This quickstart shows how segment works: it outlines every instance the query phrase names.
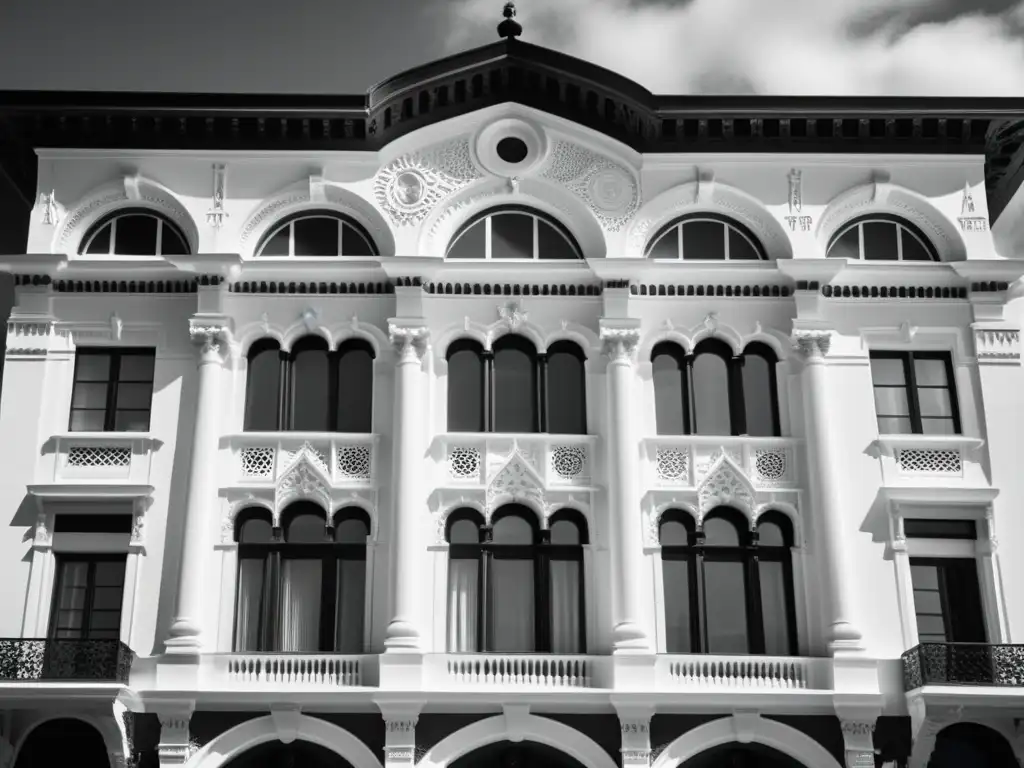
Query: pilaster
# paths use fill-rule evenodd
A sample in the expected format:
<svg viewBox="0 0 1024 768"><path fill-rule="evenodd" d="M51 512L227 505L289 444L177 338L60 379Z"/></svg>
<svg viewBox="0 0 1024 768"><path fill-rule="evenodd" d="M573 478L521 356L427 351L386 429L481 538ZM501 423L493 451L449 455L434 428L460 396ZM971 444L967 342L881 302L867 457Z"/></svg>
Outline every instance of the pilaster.
<svg viewBox="0 0 1024 768"><path fill-rule="evenodd" d="M191 743L189 726L193 707L188 705L182 705L177 707L164 709L157 712L161 728L159 741L157 746L160 768L166 768L183 765L188 761L194 751Z"/></svg>
<svg viewBox="0 0 1024 768"><path fill-rule="evenodd" d="M844 742L846 768L875 768L875 755L873 737L875 726L875 719L868 720L841 720L841 726Z"/></svg>
<svg viewBox="0 0 1024 768"><path fill-rule="evenodd" d="M654 712L653 707L636 707L625 706L616 708L620 722L621 740L620 755L622 768L647 768L651 762L650 721Z"/></svg>
<svg viewBox="0 0 1024 768"><path fill-rule="evenodd" d="M416 726L421 705L417 703L405 703L401 704L389 704L380 707L385 723L384 768L410 768L416 763Z"/></svg>

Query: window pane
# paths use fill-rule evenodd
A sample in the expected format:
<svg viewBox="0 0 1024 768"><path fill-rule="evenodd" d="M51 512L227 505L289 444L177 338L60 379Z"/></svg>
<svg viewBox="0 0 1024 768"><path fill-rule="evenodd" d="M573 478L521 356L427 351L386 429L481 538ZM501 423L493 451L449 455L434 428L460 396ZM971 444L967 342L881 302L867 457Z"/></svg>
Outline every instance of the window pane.
<svg viewBox="0 0 1024 768"><path fill-rule="evenodd" d="M854 225L833 242L827 253L828 257L852 259L860 259L860 238L859 225Z"/></svg>
<svg viewBox="0 0 1024 768"><path fill-rule="evenodd" d="M452 544L478 544L480 540L478 526L472 521L463 519L453 523L449 531L449 542Z"/></svg>
<svg viewBox="0 0 1024 768"><path fill-rule="evenodd" d="M484 432L483 362L477 352L472 350L461 350L449 356L447 377L448 399L448 429L452 432Z"/></svg>
<svg viewBox="0 0 1024 768"><path fill-rule="evenodd" d="M937 591L914 590L914 594L915 608L919 614L941 614L942 609L940 596Z"/></svg>
<svg viewBox="0 0 1024 768"><path fill-rule="evenodd" d="M529 433L538 431L537 406L537 391L534 358L522 349L510 346L498 349L494 354L495 432Z"/></svg>
<svg viewBox="0 0 1024 768"><path fill-rule="evenodd" d="M285 535L285 540L290 543L322 543L326 541L326 534L325 521L320 515L309 513L300 513L289 521Z"/></svg>
<svg viewBox="0 0 1024 768"><path fill-rule="evenodd" d="M280 352L276 347L260 351L249 359L247 378L245 425L246 431L274 431L278 429L281 365Z"/></svg>
<svg viewBox="0 0 1024 768"><path fill-rule="evenodd" d="M760 593L764 630L765 654L770 655L783 656L791 653L789 626L789 600L786 586L784 566L782 562L763 561L759 561Z"/></svg>
<svg viewBox="0 0 1024 768"><path fill-rule="evenodd" d="M703 530L705 535L704 542L706 546L736 547L740 544L739 532L733 522L721 517L709 517L704 521Z"/></svg>
<svg viewBox="0 0 1024 768"><path fill-rule="evenodd" d="M286 559L282 564L280 605L278 614L280 623L278 649L283 652L315 652L320 650L320 629L322 566L320 559Z"/></svg>
<svg viewBox="0 0 1024 768"><path fill-rule="evenodd" d="M338 562L337 575L338 581L336 591L338 604L336 614L335 651L345 654L362 654L364 647L364 607L366 564L365 560L356 560L344 559Z"/></svg>
<svg viewBox="0 0 1024 768"><path fill-rule="evenodd" d="M447 619L448 623L447 646L449 652L474 652L478 651L479 607L479 560L473 559L452 558L449 562Z"/></svg>
<svg viewBox="0 0 1024 768"><path fill-rule="evenodd" d="M70 431L75 432L96 432L104 430L105 422L105 410L76 410L71 413L70 427Z"/></svg>
<svg viewBox="0 0 1024 768"><path fill-rule="evenodd" d="M878 430L880 434L913 434L912 425L909 418L881 417L877 418L878 426Z"/></svg>
<svg viewBox="0 0 1024 768"><path fill-rule="evenodd" d="M125 354L120 357L118 378L119 382L140 382L153 383L155 356L151 354Z"/></svg>
<svg viewBox="0 0 1024 768"><path fill-rule="evenodd" d="M490 635L493 647L492 651L500 653L531 652L535 651L534 564L533 559L507 559L496 554L491 561L491 620Z"/></svg>
<svg viewBox="0 0 1024 768"><path fill-rule="evenodd" d="M893 385L904 386L906 382L903 358L881 357L871 356L870 361L872 378L874 385Z"/></svg>
<svg viewBox="0 0 1024 768"><path fill-rule="evenodd" d="M951 435L958 434L954 423L951 419L935 418L922 418L922 433L933 435Z"/></svg>
<svg viewBox="0 0 1024 768"><path fill-rule="evenodd" d="M785 540L783 532L781 528L777 523L771 522L762 522L757 526L759 546L772 547L781 547L785 546Z"/></svg>
<svg viewBox="0 0 1024 768"><path fill-rule="evenodd" d="M945 619L940 615L937 616L924 614L917 614L916 620L919 633L937 637L941 636L945 638L946 630Z"/></svg>
<svg viewBox="0 0 1024 768"><path fill-rule="evenodd" d="M92 605L94 610L119 610L121 605L121 585L116 586L98 587L94 590Z"/></svg>
<svg viewBox="0 0 1024 768"><path fill-rule="evenodd" d="M122 586L124 582L124 572L125 562L118 560L112 560L108 561L97 561L94 566L94 586L101 587Z"/></svg>
<svg viewBox="0 0 1024 768"><path fill-rule="evenodd" d="M747 602L744 567L742 562L716 561L706 559L704 565L705 606L707 626L708 652L716 654L749 654L747 619Z"/></svg>
<svg viewBox="0 0 1024 768"><path fill-rule="evenodd" d="M906 388L884 387L874 387L874 400L876 413L880 416L909 416L909 403Z"/></svg>
<svg viewBox="0 0 1024 768"><path fill-rule="evenodd" d="M132 214L119 217L116 221L114 253L126 255L157 255L156 244L158 220L153 216Z"/></svg>
<svg viewBox="0 0 1024 768"><path fill-rule="evenodd" d="M353 227L347 224L343 224L342 233L342 255L356 257L373 255L373 249L365 237Z"/></svg>
<svg viewBox="0 0 1024 768"><path fill-rule="evenodd" d="M165 256L174 255L185 255L189 253L189 247L176 230L164 223L162 227L161 240L161 254Z"/></svg>
<svg viewBox="0 0 1024 768"><path fill-rule="evenodd" d="M336 218L320 217L311 217L297 220L293 222L294 242L294 256L327 257L338 256L340 252L339 243L339 222Z"/></svg>
<svg viewBox="0 0 1024 768"><path fill-rule="evenodd" d="M76 358L75 378L76 382L105 382L110 380L111 358L110 354L84 353L80 352Z"/></svg>
<svg viewBox="0 0 1024 768"><path fill-rule="evenodd" d="M270 543L273 536L273 529L270 521L262 518L252 518L245 521L241 527L240 534L240 543Z"/></svg>
<svg viewBox="0 0 1024 768"><path fill-rule="evenodd" d="M902 258L906 261L932 261L932 256L918 238L903 228L901 232L902 248Z"/></svg>
<svg viewBox="0 0 1024 768"><path fill-rule="evenodd" d="M862 224L864 241L864 258L870 260L895 260L899 259L898 248L898 228L896 224L887 222L866 222Z"/></svg>
<svg viewBox="0 0 1024 768"><path fill-rule="evenodd" d="M551 525L550 530L550 543L553 545L580 545L580 540L579 529L574 522L567 520L560 520Z"/></svg>
<svg viewBox="0 0 1024 768"><path fill-rule="evenodd" d="M666 649L668 653L692 653L691 634L690 578L689 561L682 559L663 557L662 561L664 598L665 602L665 627Z"/></svg>
<svg viewBox="0 0 1024 768"><path fill-rule="evenodd" d="M904 520L904 531L907 538L939 538L972 539L977 537L976 525L974 520L955 520L920 518L909 518Z"/></svg>
<svg viewBox="0 0 1024 768"><path fill-rule="evenodd" d="M774 415L776 406L772 396L772 385L774 374L774 364L759 354L746 354L744 358L742 370L743 394L746 423L746 434L754 436L775 436L775 419Z"/></svg>
<svg viewBox="0 0 1024 768"><path fill-rule="evenodd" d="M293 415L291 429L297 431L329 431L331 427L328 416L329 363L327 350L319 349L306 349L295 354L292 369L292 395Z"/></svg>
<svg viewBox="0 0 1024 768"><path fill-rule="evenodd" d="M106 407L108 388L107 383L79 383L75 385L72 400L72 408L97 408L102 409Z"/></svg>
<svg viewBox="0 0 1024 768"><path fill-rule="evenodd" d="M648 257L655 259L678 259L680 256L678 227L673 227L666 232L649 248Z"/></svg>
<svg viewBox="0 0 1024 768"><path fill-rule="evenodd" d="M945 360L937 359L919 358L915 357L914 362L914 369L916 382L918 386L927 386L948 387L947 369Z"/></svg>
<svg viewBox="0 0 1024 768"><path fill-rule="evenodd" d="M282 227L269 238L265 243L259 255L269 257L286 257L290 255L290 241L291 223Z"/></svg>
<svg viewBox="0 0 1024 768"><path fill-rule="evenodd" d="M493 540L494 544L511 545L532 545L534 538L533 529L529 522L523 518L513 514L503 517L494 525L493 534Z"/></svg>
<svg viewBox="0 0 1024 768"><path fill-rule="evenodd" d="M695 356L692 372L694 392L694 409L695 433L703 435L732 435L727 366L726 361L715 353L703 353Z"/></svg>
<svg viewBox="0 0 1024 768"><path fill-rule="evenodd" d="M128 410L147 410L151 407L152 393L152 384L146 383L120 383L117 389L116 408Z"/></svg>
<svg viewBox="0 0 1024 768"><path fill-rule="evenodd" d="M486 257L486 219L482 219L464 231L452 245L447 254L447 258L456 259L482 259Z"/></svg>
<svg viewBox="0 0 1024 768"><path fill-rule="evenodd" d="M366 523L362 520L357 518L347 518L338 523L335 530L335 541L339 543L361 544L365 545L368 534Z"/></svg>
<svg viewBox="0 0 1024 768"><path fill-rule="evenodd" d="M586 434L586 378L583 360L576 356L567 352L556 352L549 355L547 363L547 432L555 434Z"/></svg>
<svg viewBox="0 0 1024 768"><path fill-rule="evenodd" d="M533 233L534 217L530 215L514 213L512 214L496 214L491 217L491 259L533 259Z"/></svg>
<svg viewBox="0 0 1024 768"><path fill-rule="evenodd" d="M924 590L929 589L934 590L938 589L938 570L936 566L911 563L912 586L916 590L920 589Z"/></svg>
<svg viewBox="0 0 1024 768"><path fill-rule="evenodd" d="M348 433L368 433L372 431L373 397L373 357L366 349L350 348L342 352L338 362L339 370L338 375L339 387L338 418L337 431Z"/></svg>
<svg viewBox="0 0 1024 768"><path fill-rule="evenodd" d="M107 223L95 235L89 243L85 252L86 254L97 255L105 255L110 253L110 246L111 224Z"/></svg>
<svg viewBox="0 0 1024 768"><path fill-rule="evenodd" d="M235 638L235 651L259 651L260 633L260 619L263 601L264 558L244 558L239 561L239 577L236 607Z"/></svg>
<svg viewBox="0 0 1024 768"><path fill-rule="evenodd" d="M725 260L725 225L716 221L698 221L686 221L682 226L683 232L683 258L690 260Z"/></svg>
<svg viewBox="0 0 1024 768"><path fill-rule="evenodd" d="M729 260L759 260L760 256L748 239L732 228L729 228Z"/></svg>
<svg viewBox="0 0 1024 768"><path fill-rule="evenodd" d="M684 388L683 371L675 357L667 354L659 354L653 358L653 381L655 394L656 426L658 435L681 435L686 433L684 403Z"/></svg>
<svg viewBox="0 0 1024 768"><path fill-rule="evenodd" d="M538 258L546 259L576 260L580 258L573 247L565 237L549 223L542 221L538 221Z"/></svg>
<svg viewBox="0 0 1024 768"><path fill-rule="evenodd" d="M661 546L688 546L688 532L685 526L680 522L676 520L667 520L661 523L660 529L659 542Z"/></svg>
<svg viewBox="0 0 1024 768"><path fill-rule="evenodd" d="M551 652L558 654L573 654L583 652L580 642L581 626L580 603L580 563L573 560L552 560L550 564L550 616L552 636Z"/></svg>
<svg viewBox="0 0 1024 768"><path fill-rule="evenodd" d="M945 389L933 388L919 388L917 393L921 417L940 417L951 418L953 413L952 405L949 392Z"/></svg>
<svg viewBox="0 0 1024 768"><path fill-rule="evenodd" d="M150 423L150 412L148 408L145 410L119 410L115 412L114 419L114 431L123 432L143 432L148 431Z"/></svg>

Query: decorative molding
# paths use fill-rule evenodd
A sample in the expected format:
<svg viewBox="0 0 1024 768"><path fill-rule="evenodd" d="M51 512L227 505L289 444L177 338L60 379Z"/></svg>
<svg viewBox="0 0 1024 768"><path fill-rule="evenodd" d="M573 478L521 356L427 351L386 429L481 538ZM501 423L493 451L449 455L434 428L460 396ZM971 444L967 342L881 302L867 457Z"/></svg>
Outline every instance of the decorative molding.
<svg viewBox="0 0 1024 768"><path fill-rule="evenodd" d="M639 184L630 171L605 157L574 143L560 139L555 141L547 165L540 175L561 184L585 203L607 232L618 232L629 221L639 208L640 202Z"/></svg>
<svg viewBox="0 0 1024 768"><path fill-rule="evenodd" d="M190 320L189 333L192 343L196 345L203 357L215 356L223 360L227 354L231 339L231 330L227 325L194 318Z"/></svg>
<svg viewBox="0 0 1024 768"><path fill-rule="evenodd" d="M501 504L512 502L526 502L534 508L544 510L544 492L543 483L529 457L517 444L510 453L500 470L495 473L488 484L486 495L486 515L488 522L495 509Z"/></svg>
<svg viewBox="0 0 1024 768"><path fill-rule="evenodd" d="M319 295L389 295L394 293L394 285L390 282L358 282L292 281L254 281L235 281L228 286L229 292L242 294L301 295L306 294Z"/></svg>
<svg viewBox="0 0 1024 768"><path fill-rule="evenodd" d="M708 512L719 506L732 506L737 508L749 517L753 516L755 508L755 490L743 471L724 449L713 461L711 466L697 487L699 517L701 522Z"/></svg>
<svg viewBox="0 0 1024 768"><path fill-rule="evenodd" d="M299 734L303 715L298 708L271 708L270 717L278 740L285 744L289 744L295 741Z"/></svg>
<svg viewBox="0 0 1024 768"><path fill-rule="evenodd" d="M427 294L450 295L541 296L601 296L603 287L598 284L541 284L519 283L484 284L478 283L431 283L426 284L423 289Z"/></svg>
<svg viewBox="0 0 1024 768"><path fill-rule="evenodd" d="M979 360L1019 360L1021 356L1020 329L1007 329L975 328L975 339L976 355Z"/></svg>
<svg viewBox="0 0 1024 768"><path fill-rule="evenodd" d="M61 216L61 207L57 201L54 189L47 193L40 193L40 198L39 203L42 207L42 213L41 224L45 226L56 226Z"/></svg>
<svg viewBox="0 0 1024 768"><path fill-rule="evenodd" d="M469 140L464 137L453 141L418 152L400 156L383 167L377 174L373 182L374 195L379 206L396 226L407 226L421 222L440 202L482 176L472 159Z"/></svg>
<svg viewBox="0 0 1024 768"><path fill-rule="evenodd" d="M279 527L281 512L290 504L301 499L307 499L319 504L328 514L332 508L331 491L331 483L325 457L307 441L290 456L275 488L273 518L275 527Z"/></svg>
<svg viewBox="0 0 1024 768"><path fill-rule="evenodd" d="M497 311L499 319L504 323L510 332L515 333L528 319L528 313L523 310L519 301L510 301L498 306Z"/></svg>
<svg viewBox="0 0 1024 768"><path fill-rule="evenodd" d="M792 335L792 348L803 360L822 359L828 355L831 343L831 333L827 331L815 331L795 330Z"/></svg>
<svg viewBox="0 0 1024 768"><path fill-rule="evenodd" d="M602 354L612 362L620 362L633 363L640 341L640 330L636 328L610 328L602 327L600 331L600 339L602 346Z"/></svg>
<svg viewBox="0 0 1024 768"><path fill-rule="evenodd" d="M961 217L969 216L975 213L975 205L969 182L965 182L964 188L962 194Z"/></svg>
<svg viewBox="0 0 1024 768"><path fill-rule="evenodd" d="M802 172L794 168L789 173L787 177L788 181L788 198L789 214L794 215L802 213Z"/></svg>
<svg viewBox="0 0 1024 768"><path fill-rule="evenodd" d="M57 241L57 250L63 250L84 221L91 218L105 208L128 200L122 184L119 189L105 191L87 199L75 209L66 220Z"/></svg>
<svg viewBox="0 0 1024 768"><path fill-rule="evenodd" d="M213 181L212 189L211 206L206 215L208 224L215 229L219 229L230 214L225 210L224 205L226 198L226 166L222 163L213 163L212 167Z"/></svg>
<svg viewBox="0 0 1024 768"><path fill-rule="evenodd" d="M57 333L54 321L47 319L23 318L25 319L14 318L7 321L6 354L24 356L45 356L51 348L53 339Z"/></svg>
<svg viewBox="0 0 1024 768"><path fill-rule="evenodd" d="M388 321L388 337L397 355L400 360L421 360L427 350L429 339L429 329L425 326L409 326L401 325Z"/></svg>

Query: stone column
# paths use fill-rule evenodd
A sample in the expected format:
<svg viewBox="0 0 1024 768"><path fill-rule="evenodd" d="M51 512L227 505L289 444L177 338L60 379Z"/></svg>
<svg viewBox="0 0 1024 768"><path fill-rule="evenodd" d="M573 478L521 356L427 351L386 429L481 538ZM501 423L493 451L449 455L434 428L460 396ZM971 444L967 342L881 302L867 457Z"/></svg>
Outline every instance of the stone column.
<svg viewBox="0 0 1024 768"><path fill-rule="evenodd" d="M833 408L839 405L830 403L825 359L830 347L830 333L826 331L808 331L798 330L793 333L793 347L804 362L802 379L806 432L806 452L813 494L814 517L821 531L820 541L822 545L818 561L824 568L829 626L826 635L830 650L860 650L862 636L854 621L850 588L853 576L849 563L849 555L845 539L852 532L845 529L841 517L841 500L835 477L841 469L837 463L829 423Z"/></svg>
<svg viewBox="0 0 1024 768"><path fill-rule="evenodd" d="M193 318L189 332L199 354L197 396L188 487L185 504L182 555L178 570L178 580L173 618L165 648L167 654L195 655L203 650L203 633L204 595L210 586L204 575L204 564L213 554L211 543L207 539L217 498L218 441L220 433L219 417L221 408L223 366L228 353L229 329L223 322L200 321Z"/></svg>
<svg viewBox="0 0 1024 768"><path fill-rule="evenodd" d="M844 741L846 768L875 768L875 756L873 738L875 726L875 721L864 721L842 720L841 725Z"/></svg>
<svg viewBox="0 0 1024 768"><path fill-rule="evenodd" d="M647 768L651 761L650 728L650 720L654 710L647 708L638 709L630 707L618 709L621 733L621 744L620 751L622 768Z"/></svg>
<svg viewBox="0 0 1024 768"><path fill-rule="evenodd" d="M407 322L400 324L389 322L389 335L397 356L394 386L393 453L392 470L393 512L391 535L391 618L385 633L386 653L404 652L419 653L422 649L419 621L419 585L422 575L420 554L425 542L418 535L426 508L425 489L423 479L425 467L423 431L426 403L422 369L422 359L427 347L428 329L422 324Z"/></svg>
<svg viewBox="0 0 1024 768"><path fill-rule="evenodd" d="M634 358L639 340L639 328L602 327L601 331L602 351L608 359L607 374L609 419L606 444L608 473L609 525L609 545L611 552L612 588L613 654L650 652L649 640L638 618L642 600L641 587L642 552L641 519L637 487L639 467L639 449L633 417L634 388L635 380Z"/></svg>
<svg viewBox="0 0 1024 768"><path fill-rule="evenodd" d="M384 768L412 768L415 764L416 743L415 728L418 718L418 714L410 713L385 713L386 732L385 743Z"/></svg>

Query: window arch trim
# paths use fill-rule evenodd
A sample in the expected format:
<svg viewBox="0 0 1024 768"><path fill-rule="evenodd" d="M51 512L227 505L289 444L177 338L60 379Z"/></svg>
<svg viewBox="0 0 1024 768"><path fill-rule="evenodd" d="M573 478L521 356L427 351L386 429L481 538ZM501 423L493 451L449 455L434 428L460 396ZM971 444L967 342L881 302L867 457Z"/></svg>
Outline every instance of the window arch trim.
<svg viewBox="0 0 1024 768"><path fill-rule="evenodd" d="M651 252L662 238L669 235L671 230L677 230L677 252L674 257L660 258L655 260L668 262L675 261L737 261L751 263L770 260L762 240L744 223L733 218L712 211L688 213L673 219L659 228L654 235L648 239L643 252L644 258L657 258L651 256ZM724 241L723 259L704 260L687 258L684 253L682 229L685 224L699 221L710 221L724 225L723 241ZM757 256L756 260L731 258L729 230L734 231L749 244Z"/></svg>
<svg viewBox="0 0 1024 768"><path fill-rule="evenodd" d="M553 261L584 261L584 255L577 239L570 229L558 219L543 211L526 205L510 204L485 209L472 216L456 229L445 248L445 260L449 259L452 251L462 237L481 222L485 222L485 237L484 256L478 259L456 258L455 262L462 261L471 262L493 260L491 241L491 222L494 216L505 214L519 214L533 217L532 254L529 258L504 259L494 259L501 262L515 263L519 262L546 261L539 253L540 243L540 227L545 224L553 229L568 245L575 255L576 259L549 259Z"/></svg>
<svg viewBox="0 0 1024 768"><path fill-rule="evenodd" d="M182 246L183 254L171 252L166 255L170 256L191 255L193 251L193 245L183 228L174 222L172 218L162 211L142 206L124 206L111 211L103 215L90 225L81 238L78 245L78 255L87 256L144 256L149 255L164 256L163 244L169 234L179 239ZM144 216L155 219L158 223L156 235L155 254L118 253L116 248L117 220L134 216ZM106 253L88 253L90 248L97 237L110 225L109 244Z"/></svg>
<svg viewBox="0 0 1024 768"><path fill-rule="evenodd" d="M829 238L825 251L827 257L831 257L832 248L839 240L853 229L858 228L859 261L877 261L883 263L899 262L924 263L940 262L939 250L933 240L915 223L903 217L883 212L876 212L857 216L838 226ZM895 225L900 233L898 240L898 258L894 260L890 259L865 259L863 230L859 228L865 223L883 223ZM904 260L902 255L904 231L916 240L930 257L930 261L918 260Z"/></svg>
<svg viewBox="0 0 1024 768"><path fill-rule="evenodd" d="M357 259L371 258L380 256L380 251L376 242L365 226L349 214L329 208L312 208L294 212L284 216L268 225L252 251L252 259L292 259L296 258ZM294 224L299 221L319 218L336 220L338 227L338 250L343 250L344 227L350 227L354 234L362 240L370 252L368 255L364 254L346 255L341 253L330 256L313 256L295 253ZM287 226L289 230L289 253L284 256L264 256L263 252L268 243Z"/></svg>

